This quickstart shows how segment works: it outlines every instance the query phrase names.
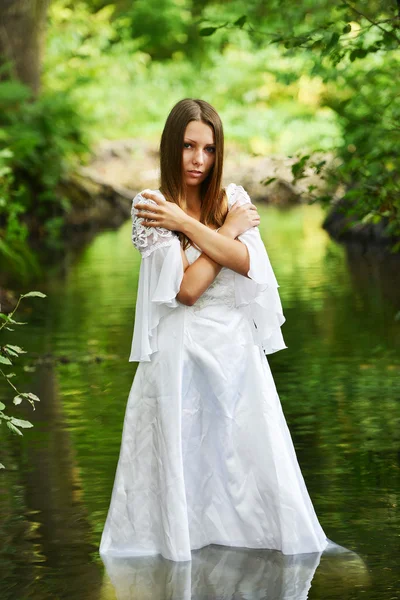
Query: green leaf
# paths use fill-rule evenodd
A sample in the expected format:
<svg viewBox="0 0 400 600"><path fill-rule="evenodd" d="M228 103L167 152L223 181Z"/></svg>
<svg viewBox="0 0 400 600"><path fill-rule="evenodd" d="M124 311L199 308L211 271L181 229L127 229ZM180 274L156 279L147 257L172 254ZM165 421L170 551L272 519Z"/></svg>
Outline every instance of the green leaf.
<svg viewBox="0 0 400 600"><path fill-rule="evenodd" d="M342 33L345 34L350 33L351 31L351 26L350 24L346 24L343 28Z"/></svg>
<svg viewBox="0 0 400 600"><path fill-rule="evenodd" d="M356 48L352 50L349 57L351 62L353 62L357 59L359 58L363 58L366 56L367 52L365 49L361 48Z"/></svg>
<svg viewBox="0 0 400 600"><path fill-rule="evenodd" d="M22 432L16 427L15 427L11 421L7 421L7 428L8 426L10 430L17 434L21 436L23 436Z"/></svg>
<svg viewBox="0 0 400 600"><path fill-rule="evenodd" d="M235 21L234 24L235 25L239 27L243 27L247 20L247 15L243 15Z"/></svg>
<svg viewBox="0 0 400 600"><path fill-rule="evenodd" d="M263 181L262 180L262 184L266 186L273 182L274 180L275 182L277 178L276 177L272 177L267 179Z"/></svg>
<svg viewBox="0 0 400 600"><path fill-rule="evenodd" d="M27 324L27 322L18 322L13 319L10 316L8 320L8 321L13 324L18 324L16 325L23 324Z"/></svg>
<svg viewBox="0 0 400 600"><path fill-rule="evenodd" d="M18 357L19 355L18 353L14 351L9 349L4 346L3 349L6 353L8 355L12 357Z"/></svg>
<svg viewBox="0 0 400 600"><path fill-rule="evenodd" d="M201 29L199 32L200 36L205 37L210 36L219 28L215 27L208 27Z"/></svg>
<svg viewBox="0 0 400 600"><path fill-rule="evenodd" d="M21 347L13 345L8 344L4 347L7 349L10 349L15 352L18 353L26 353L26 351L21 348Z"/></svg>
<svg viewBox="0 0 400 600"><path fill-rule="evenodd" d="M0 402L0 409L1 411L5 409L6 407L4 403Z"/></svg>
<svg viewBox="0 0 400 600"><path fill-rule="evenodd" d="M37 395L33 394L35 393L27 392L24 392L19 394L19 395L21 398L25 398L24 397L34 401L40 401L40 400Z"/></svg>
<svg viewBox="0 0 400 600"><path fill-rule="evenodd" d="M15 405L19 405L22 401L22 397L18 395L14 397L13 402Z"/></svg>
<svg viewBox="0 0 400 600"><path fill-rule="evenodd" d="M17 419L13 417L11 420L12 423L17 426L23 428L29 428L33 427L33 424L30 422L26 420Z"/></svg>
<svg viewBox="0 0 400 600"><path fill-rule="evenodd" d="M6 314L2 313L0 313L0 318L6 321L8 320L8 316Z"/></svg>
<svg viewBox="0 0 400 600"><path fill-rule="evenodd" d="M0 354L0 362L1 364L12 365L12 363L10 359Z"/></svg>
<svg viewBox="0 0 400 600"><path fill-rule="evenodd" d="M337 32L333 32L331 37L327 45L326 50L329 50L339 42L340 36Z"/></svg>
<svg viewBox="0 0 400 600"><path fill-rule="evenodd" d="M31 291L29 292L21 295L22 298L31 297L38 297L45 298L46 296L46 294L41 293L43 292L35 291Z"/></svg>
<svg viewBox="0 0 400 600"><path fill-rule="evenodd" d="M11 378L16 376L16 373L8 373L7 375L6 373L6 378Z"/></svg>
<svg viewBox="0 0 400 600"><path fill-rule="evenodd" d="M5 469L5 467L1 462L0 465L0 469Z"/></svg>
<svg viewBox="0 0 400 600"><path fill-rule="evenodd" d="M363 216L362 220L361 218L361 223L366 224L372 222L375 216L375 214L371 212Z"/></svg>

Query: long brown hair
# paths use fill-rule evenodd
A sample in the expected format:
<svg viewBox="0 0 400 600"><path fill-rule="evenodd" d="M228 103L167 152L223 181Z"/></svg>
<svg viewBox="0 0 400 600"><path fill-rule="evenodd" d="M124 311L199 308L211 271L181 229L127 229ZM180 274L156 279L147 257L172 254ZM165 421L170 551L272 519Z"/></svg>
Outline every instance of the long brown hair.
<svg viewBox="0 0 400 600"><path fill-rule="evenodd" d="M227 201L225 192L221 185L223 168L224 139L222 122L217 112L210 104L203 100L186 98L178 102L172 109L166 121L162 134L160 145L160 161L161 181L160 190L168 201L174 202L184 209L185 208L186 186L182 174L182 158L184 142L184 135L188 124L192 121L200 121L208 125L213 129L215 145L215 160L212 168L206 179L202 182L200 190L201 200L201 211L200 222L208 226L220 227L224 222L227 211ZM184 249L191 243L185 235L178 233Z"/></svg>

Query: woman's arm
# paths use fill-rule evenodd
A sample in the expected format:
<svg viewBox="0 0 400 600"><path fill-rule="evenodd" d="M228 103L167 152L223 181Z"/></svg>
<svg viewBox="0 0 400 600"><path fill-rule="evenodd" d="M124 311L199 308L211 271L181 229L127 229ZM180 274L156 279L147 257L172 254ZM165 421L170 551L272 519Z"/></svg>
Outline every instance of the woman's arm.
<svg viewBox="0 0 400 600"><path fill-rule="evenodd" d="M154 194L142 192L143 197L154 200L155 205L150 207L136 203L137 215L143 219L143 224L150 227L163 227L175 231L181 231L199 247L207 256L220 265L246 276L249 270L249 258L246 246L239 241L219 234L185 213L178 205L160 198ZM259 219L256 208L252 203L237 207L234 212L239 220L243 218L248 219L248 229L259 223Z"/></svg>
<svg viewBox="0 0 400 600"><path fill-rule="evenodd" d="M189 306L193 305L204 292L212 283L222 268L222 265L218 264L203 252L190 266L188 263L187 258L182 248L181 250L184 269L184 276L182 281L180 290L176 298L182 303ZM235 233L227 226L223 225L219 230L218 235L223 235L233 240Z"/></svg>
<svg viewBox="0 0 400 600"><path fill-rule="evenodd" d="M246 246L240 241L230 238L212 230L208 227L193 218L188 216L187 220L183 223L181 231L192 241L210 258L218 264L246 276L250 267L249 256Z"/></svg>

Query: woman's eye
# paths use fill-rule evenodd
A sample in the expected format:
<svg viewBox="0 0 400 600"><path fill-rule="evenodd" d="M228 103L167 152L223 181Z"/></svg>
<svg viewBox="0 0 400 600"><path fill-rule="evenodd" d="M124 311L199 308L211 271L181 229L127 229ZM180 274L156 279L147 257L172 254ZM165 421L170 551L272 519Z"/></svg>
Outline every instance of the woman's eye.
<svg viewBox="0 0 400 600"><path fill-rule="evenodd" d="M187 148L191 147L191 144L189 143L184 143L184 147Z"/></svg>
<svg viewBox="0 0 400 600"><path fill-rule="evenodd" d="M210 147L206 148L207 151L211 153L215 153L215 147Z"/></svg>

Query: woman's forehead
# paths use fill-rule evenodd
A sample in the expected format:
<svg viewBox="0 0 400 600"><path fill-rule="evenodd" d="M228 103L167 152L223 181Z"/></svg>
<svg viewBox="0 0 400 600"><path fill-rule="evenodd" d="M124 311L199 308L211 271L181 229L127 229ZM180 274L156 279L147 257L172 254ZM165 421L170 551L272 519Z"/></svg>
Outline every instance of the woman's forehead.
<svg viewBox="0 0 400 600"><path fill-rule="evenodd" d="M191 121L187 126L185 132L185 138L190 138L191 141L206 145L215 143L214 134L212 127L207 124L200 121Z"/></svg>

